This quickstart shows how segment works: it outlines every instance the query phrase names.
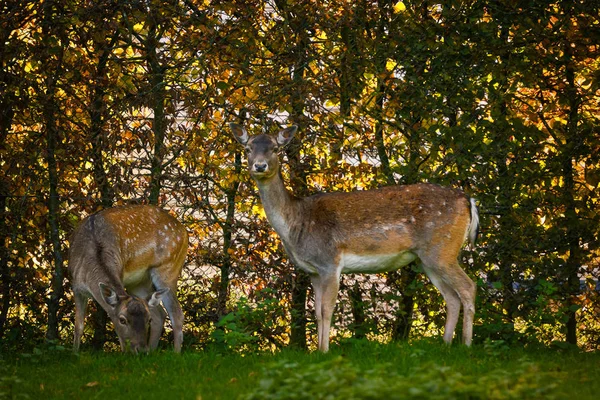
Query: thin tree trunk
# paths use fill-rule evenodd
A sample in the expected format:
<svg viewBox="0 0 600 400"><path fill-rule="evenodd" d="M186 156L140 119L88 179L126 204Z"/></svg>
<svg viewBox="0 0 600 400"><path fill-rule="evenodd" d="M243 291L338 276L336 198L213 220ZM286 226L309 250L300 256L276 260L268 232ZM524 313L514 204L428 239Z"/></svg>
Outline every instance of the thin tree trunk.
<svg viewBox="0 0 600 400"><path fill-rule="evenodd" d="M105 104L105 88L101 82L104 82L107 72L107 64L112 44L116 38L116 34L99 57L98 65L96 69L96 81L98 82L94 88L91 104L90 117L90 131L92 150L92 157L94 172L94 177L98 191L99 191L102 208L110 208L114 203L114 191L110 185L104 165L104 158L102 153L105 148L105 134L104 125L107 118L107 110ZM97 307L92 317L94 329L94 334L92 338L92 347L97 350L101 350L106 342L108 317L106 311L101 307Z"/></svg>
<svg viewBox="0 0 600 400"><path fill-rule="evenodd" d="M239 181L235 180L229 189L225 192L227 201L227 213L225 222L221 224L223 235L223 262L220 268L221 277L218 291L217 310L217 316L220 318L227 313L227 301L229 296L230 272L232 264L231 257L229 252L232 244L232 237L236 206L235 199L237 195L239 186ZM240 176L242 162L241 153L236 151L235 154L235 168L234 176Z"/></svg>
<svg viewBox="0 0 600 400"><path fill-rule="evenodd" d="M375 130L375 144L381 166L381 171L387 185L395 185L396 181L390 166L389 158L385 144L384 131L384 105L386 98L387 85L384 78L388 54L388 48L386 44L387 36L387 32L390 28L389 18L390 4L387 0L379 1L379 8L381 17L378 25L377 36L381 44L377 49L375 56L376 68L378 79L376 96L375 101L375 117L376 121Z"/></svg>
<svg viewBox="0 0 600 400"><path fill-rule="evenodd" d="M51 282L51 291L48 303L48 327L46 335L46 340L57 340L59 336L59 315L60 301L63 296L64 266L61 244L58 218L60 205L58 189L59 180L58 175L58 168L55 154L60 142L57 118L58 110L55 95L57 88L56 78L59 74L61 67L60 54L58 61L52 63L51 56L45 55L46 65L50 66L46 80L46 92L43 99L43 116L46 134L46 160L48 171L49 196L47 204L48 208L48 224L50 243L52 247L54 266ZM53 16L61 11L57 9L58 4L53 1L48 1L43 6L43 23L42 30L45 38L55 37L56 25ZM65 46L67 42L63 41L61 45ZM51 69L53 64L55 68Z"/></svg>
<svg viewBox="0 0 600 400"><path fill-rule="evenodd" d="M7 247L8 245L8 228L6 223L7 213L6 203L9 194L8 185L0 178L0 282L2 299L0 301L0 339L2 339L4 335L8 312L10 305L10 290L12 286L8 265L9 252Z"/></svg>
<svg viewBox="0 0 600 400"><path fill-rule="evenodd" d="M49 190L48 207L48 222L54 262L54 268L51 285L52 289L48 303L48 329L46 337L49 340L57 340L59 336L58 316L59 304L63 294L64 266L60 238L58 218L60 203L58 191L58 171L55 154L57 148L58 138L58 130L56 125L54 100L52 96L48 96L47 103L44 107L45 121L47 133L47 150L46 160L48 167Z"/></svg>
<svg viewBox="0 0 600 400"><path fill-rule="evenodd" d="M351 308L354 321L352 329L353 334L354 338L359 339L364 339L366 336L366 322L365 305L364 301L362 297L362 289L359 283L355 282L354 286L349 290L349 297L351 304Z"/></svg>
<svg viewBox="0 0 600 400"><path fill-rule="evenodd" d="M577 144L579 140L577 130L579 108L581 103L577 91L574 67L572 61L572 50L570 43L566 40L564 56L565 58L567 87L566 92L569 109L566 131L566 142L563 147L563 170L564 186L563 190L564 196L563 200L565 208L566 240L569 250L569 255L566 263L567 281L569 299L567 303L568 307L567 311L566 336L567 342L577 346L577 314L578 304L577 297L580 291L579 271L583 262L583 254L580 244L580 222L577 214L575 197L576 193L574 171L574 159L578 158L579 151Z"/></svg>
<svg viewBox="0 0 600 400"><path fill-rule="evenodd" d="M165 154L165 147L164 143L166 130L165 111L166 90L165 85L165 69L160 63L157 53L159 42L156 10L151 9L150 13L148 37L146 43L146 58L150 71L151 92L150 97L152 100L151 107L153 111L153 123L152 128L154 135L154 150L151 162L151 175L149 201L152 204L157 205L159 202L160 191L162 187L163 162Z"/></svg>
<svg viewBox="0 0 600 400"><path fill-rule="evenodd" d="M307 33L307 21L300 15L294 15L290 12L288 2L283 0L275 0L276 4L289 23L296 38L296 45L293 50L295 56L292 77L291 99L295 122L299 125L299 131L303 132L301 120L304 114L306 94L303 90L306 68L308 64L308 50L310 42ZM290 339L290 345L302 348L307 348L306 337L306 300L309 281L307 274L296 268L292 284L292 298L291 311L292 319ZM296 137L286 149L290 167L290 181L295 193L301 196L308 195L307 173L300 158L301 141Z"/></svg>

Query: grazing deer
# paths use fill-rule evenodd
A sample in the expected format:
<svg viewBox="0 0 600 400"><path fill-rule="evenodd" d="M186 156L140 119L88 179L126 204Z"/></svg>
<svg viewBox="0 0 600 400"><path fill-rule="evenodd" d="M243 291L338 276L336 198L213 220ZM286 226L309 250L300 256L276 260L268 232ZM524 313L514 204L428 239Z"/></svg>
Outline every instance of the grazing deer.
<svg viewBox="0 0 600 400"><path fill-rule="evenodd" d="M318 349L324 352L328 351L331 322L342 273L376 273L396 270L419 258L425 272L444 297L448 307L443 341L451 343L462 303L464 311L463 324L463 340L466 345L471 345L476 285L458 265L459 252L467 238L474 244L478 227L478 212L474 200L467 197L462 191L429 184L420 184L386 187L375 190L319 194L304 198L295 197L286 189L281 176L278 151L292 140L298 127L292 126L280 131L276 138L265 134L250 137L243 126L231 123L230 127L235 137L246 148L250 173L256 182L267 218L280 237L289 256L295 265L310 274L315 296L315 308L318 327Z"/></svg>
<svg viewBox="0 0 600 400"><path fill-rule="evenodd" d="M177 284L187 253L188 237L185 227L166 211L151 205L132 205L105 209L84 219L72 234L69 255L69 268L71 272L75 303L74 351L78 352L83 331L88 297L93 297L108 314L114 325L119 338L122 351L144 352L157 347L163 328L166 315L160 303L164 304L170 317L174 333L174 350L180 353L183 337L183 313L176 296Z"/></svg>

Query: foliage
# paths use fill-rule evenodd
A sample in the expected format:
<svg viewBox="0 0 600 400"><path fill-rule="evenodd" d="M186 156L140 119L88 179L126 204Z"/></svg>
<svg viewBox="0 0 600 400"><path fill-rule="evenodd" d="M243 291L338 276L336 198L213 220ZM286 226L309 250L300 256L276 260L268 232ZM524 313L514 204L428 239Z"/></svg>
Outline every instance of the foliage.
<svg viewBox="0 0 600 400"><path fill-rule="evenodd" d="M218 322L212 334L212 338L218 347L224 347L229 350L244 352L255 352L268 349L276 349L284 345L282 337L285 337L289 323L284 307L272 289L266 288L260 292L257 300L252 304L245 296L239 299L231 312L223 316Z"/></svg>
<svg viewBox="0 0 600 400"><path fill-rule="evenodd" d="M325 399L426 398L480 398L501 399L524 398L595 399L599 387L598 354L581 352L572 348L566 349L542 347L526 349L495 342L469 349L459 346L450 347L429 340L409 343L384 345L375 342L355 341L342 347L334 346L329 354L311 353L289 349L274 353L240 354L211 351L196 352L184 351L180 356L166 351L143 356L116 353L84 352L76 356L68 351L41 348L25 357L17 354L3 358L0 368L4 390L10 389L15 397L52 399L56 398L139 397L153 399L168 396L184 399L260 399L309 398Z"/></svg>
<svg viewBox="0 0 600 400"><path fill-rule="evenodd" d="M322 191L369 189L388 184L426 181L461 188L478 200L482 231L476 249L463 252L462 261L468 274L478 282L476 340L495 339L528 343L566 341L594 350L600 346L599 292L600 186L598 4L584 1L518 2L337 1L153 0L120 1L11 0L0 3L0 334L2 350L29 350L54 334L64 343L72 337L73 309L68 272L61 269L74 225L88 214L111 205L154 202L171 210L189 228L191 245L179 295L185 310L187 346L203 347L221 319L215 338L231 347L266 348L289 344L291 333L279 324L314 327L311 303L291 306L293 295L303 288L282 246L265 219L255 187L243 167L243 155L226 130L227 122L244 123L250 132L275 132L280 125L299 124L299 138L285 151L284 176L296 195L307 195ZM394 274L344 278L334 340L364 335L386 342L402 328L413 337L438 334L443 327L444 306L441 296L414 267ZM268 286L280 302L269 302L257 295ZM260 319L277 322L271 327L259 327ZM248 300L236 306L235 299L242 295Z"/></svg>
<svg viewBox="0 0 600 400"><path fill-rule="evenodd" d="M515 371L495 370L482 377L465 376L449 367L433 364L417 366L404 376L394 371L391 365L381 364L372 369L361 371L344 358L339 357L322 363L315 363L303 369L298 363L283 361L269 366L256 389L245 398L250 400L263 399L441 399L520 399L557 398L556 393L557 385L553 374L540 372L536 364L525 362Z"/></svg>

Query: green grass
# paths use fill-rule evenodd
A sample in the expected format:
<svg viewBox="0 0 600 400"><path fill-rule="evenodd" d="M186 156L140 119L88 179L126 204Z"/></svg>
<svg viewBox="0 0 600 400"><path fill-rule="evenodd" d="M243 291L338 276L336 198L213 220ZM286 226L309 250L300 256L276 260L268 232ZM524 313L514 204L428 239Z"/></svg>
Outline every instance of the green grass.
<svg viewBox="0 0 600 400"><path fill-rule="evenodd" d="M61 399L79 398L126 399L334 399L448 399L536 399L595 399L600 397L600 353L583 353L576 349L546 348L528 349L506 346L502 343L490 343L469 348L458 345L448 347L436 341L424 340L410 343L384 344L362 341L351 341L340 346L333 346L329 354L287 349L275 354L241 355L220 353L216 351L195 352L189 351L179 355L164 351L142 356L114 353L84 352L76 356L65 350L46 350L24 355L3 355L0 359L0 398Z"/></svg>

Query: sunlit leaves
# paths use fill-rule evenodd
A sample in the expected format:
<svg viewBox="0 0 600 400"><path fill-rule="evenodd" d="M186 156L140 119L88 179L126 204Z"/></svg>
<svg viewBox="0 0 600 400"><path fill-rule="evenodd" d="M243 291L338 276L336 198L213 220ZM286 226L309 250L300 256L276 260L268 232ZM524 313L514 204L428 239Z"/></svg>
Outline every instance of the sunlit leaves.
<svg viewBox="0 0 600 400"><path fill-rule="evenodd" d="M23 3L23 23L10 34L1 55L8 79L3 82L2 110L15 110L2 150L0 169L9 180L11 193L11 245L19 255L15 264L36 264L45 274L44 279L22 272L37 290L45 285L51 270L52 256L45 247L46 165L43 152L45 136L42 120L48 83L56 79L57 123L62 137L58 150L64 238L72 230L72 222L98 209L101 196L94 173L102 166L118 203L147 201L157 122L152 112L157 91L163 94L165 133L161 202L185 220L191 239L187 279L182 294L196 323L215 323L215 292L221 278L216 272L228 264L236 297L242 292L249 296L267 284L277 288L285 301L290 295L292 269L283 247L268 224L240 149L226 128L229 122L243 123L254 133L272 133L292 123L300 125L297 159L284 157L284 176L291 189L309 192L371 189L387 183L386 172L399 182L429 181L462 188L479 200L482 219L481 242L466 270L482 279L482 318L505 318L502 302L511 295L520 301L517 312L522 315L535 309L538 296L550 296L541 285L537 294L528 294L524 288L533 279L555 280L554 287L564 287L560 272L571 252L565 240L567 229L564 198L566 158L572 156L575 207L584 256L581 267L597 264L599 159L596 126L599 113L597 47L591 36L598 18L578 3L558 2L552 6L510 10L500 3L357 2L301 2L195 1L186 2L128 2L85 4L65 3L64 37L43 37L34 2ZM417 291L419 334L433 328L443 308L440 297ZM379 132L390 169L384 173L376 141ZM561 300L554 295L544 304L544 322ZM368 311L377 318L391 318L375 306ZM393 302L374 292L372 304ZM44 299L39 294L30 304L41 309ZM206 315L191 310L202 301ZM153 71L162 72L162 82L157 85ZM486 281L502 284L486 291ZM102 148L93 156L94 139ZM306 187L297 186L299 176L306 180ZM232 234L227 246L224 234Z"/></svg>

